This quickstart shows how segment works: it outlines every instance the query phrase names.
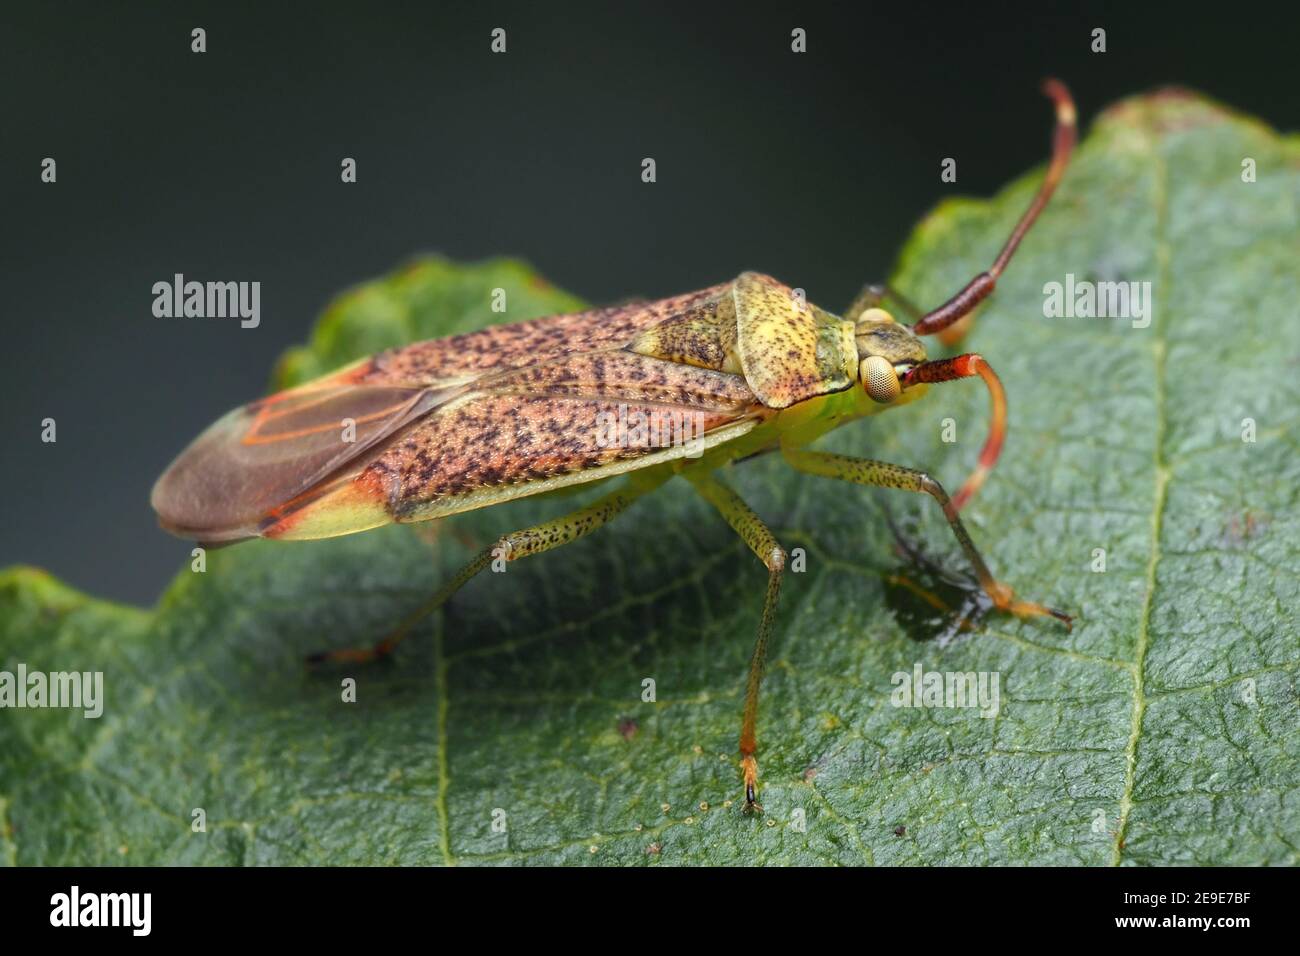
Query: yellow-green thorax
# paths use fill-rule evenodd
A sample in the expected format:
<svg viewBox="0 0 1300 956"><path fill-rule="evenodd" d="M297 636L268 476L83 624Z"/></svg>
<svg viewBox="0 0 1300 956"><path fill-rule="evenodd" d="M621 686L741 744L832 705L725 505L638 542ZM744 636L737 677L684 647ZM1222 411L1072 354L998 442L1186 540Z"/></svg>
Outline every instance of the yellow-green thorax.
<svg viewBox="0 0 1300 956"><path fill-rule="evenodd" d="M707 299L642 332L628 345L632 351L671 361L742 375L758 401L769 409L782 410L865 383L864 371L903 370L925 360L925 351L919 340L881 309L867 309L857 316L843 319L807 301L802 293L766 275L748 271Z"/></svg>
<svg viewBox="0 0 1300 956"><path fill-rule="evenodd" d="M742 372L755 395L768 408L784 409L812 398L850 388L857 379L858 360L853 322L841 319L806 301L801 294L767 276L750 272L742 274L732 286L737 332L736 350Z"/></svg>
<svg viewBox="0 0 1300 956"><path fill-rule="evenodd" d="M742 375L762 405L776 412L742 438L719 447L700 464L707 468L781 442L801 446L846 422L917 400L928 390L924 383L902 389L902 379L910 369L927 360L923 342L881 308L867 308L851 318L841 318L807 302L799 292L767 276L751 272L743 274L715 299L695 310L649 330L632 345L633 350Z"/></svg>

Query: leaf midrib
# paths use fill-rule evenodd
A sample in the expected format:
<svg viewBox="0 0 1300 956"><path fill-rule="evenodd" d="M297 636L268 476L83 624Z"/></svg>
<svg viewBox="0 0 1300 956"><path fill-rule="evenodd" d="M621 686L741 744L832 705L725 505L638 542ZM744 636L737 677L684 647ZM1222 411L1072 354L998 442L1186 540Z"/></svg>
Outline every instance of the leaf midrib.
<svg viewBox="0 0 1300 956"><path fill-rule="evenodd" d="M1133 804L1137 757L1146 706L1145 685L1145 665L1150 642L1150 625L1155 596L1157 572L1162 553L1161 536L1171 474L1165 455L1167 384L1167 356L1166 335L1169 308L1161 308L1154 324L1152 349L1155 416L1154 460L1155 472L1154 500L1151 525L1151 548L1145 575L1145 593L1131 670L1134 684L1134 694L1130 735L1125 751L1125 780L1121 796L1119 821L1115 830L1111 865L1120 866ZM1170 274L1168 161L1147 126L1146 140L1154 163L1156 186L1155 256L1157 268L1155 301L1167 302Z"/></svg>

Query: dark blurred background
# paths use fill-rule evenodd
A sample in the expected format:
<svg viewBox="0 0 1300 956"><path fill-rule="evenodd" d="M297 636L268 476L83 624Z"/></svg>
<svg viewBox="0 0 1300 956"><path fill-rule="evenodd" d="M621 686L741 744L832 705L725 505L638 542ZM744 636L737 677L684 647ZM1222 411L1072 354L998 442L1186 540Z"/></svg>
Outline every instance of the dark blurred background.
<svg viewBox="0 0 1300 956"><path fill-rule="evenodd" d="M949 193L986 195L1046 158L1051 114L1037 87L1043 75L1058 74L1072 86L1085 122L1114 98L1176 81L1291 131L1300 126L1294 46L1300 20L1262 5L1133 9L1131 4L936 7L906 2L872 5L698 4L340 4L336 6L51 3L0 12L0 194L4 303L0 564L34 563L95 594L146 604L155 599L191 548L158 530L147 500L152 482L176 452L218 414L263 392L275 357L304 338L317 313L333 294L423 251L469 260L506 253L528 259L553 281L595 302L690 291L754 268L797 280L817 303L839 310L863 282L885 276L916 218ZM199 280L260 280L262 325L249 331L234 320L153 318L151 285L178 272ZM358 159L358 184L340 184L341 157ZM958 158L958 184L940 183L940 159ZM508 54L489 53L490 30L507 29ZM205 27L209 52L190 53L190 30ZM40 161L57 159L57 184L40 183ZM40 421L57 419L57 444L40 443ZM656 158L658 183L641 183L640 161ZM790 52L792 28L807 30L807 54ZM1107 53L1090 53L1092 28L1107 30Z"/></svg>

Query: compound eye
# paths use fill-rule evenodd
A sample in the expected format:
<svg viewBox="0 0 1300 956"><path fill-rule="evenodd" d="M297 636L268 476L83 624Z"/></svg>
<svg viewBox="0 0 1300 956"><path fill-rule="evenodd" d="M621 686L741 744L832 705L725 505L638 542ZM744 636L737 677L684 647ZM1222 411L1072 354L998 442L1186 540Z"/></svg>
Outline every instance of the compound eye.
<svg viewBox="0 0 1300 956"><path fill-rule="evenodd" d="M897 398L901 392L901 385L892 364L882 356L870 356L860 362L860 378L870 398L879 403L886 404Z"/></svg>

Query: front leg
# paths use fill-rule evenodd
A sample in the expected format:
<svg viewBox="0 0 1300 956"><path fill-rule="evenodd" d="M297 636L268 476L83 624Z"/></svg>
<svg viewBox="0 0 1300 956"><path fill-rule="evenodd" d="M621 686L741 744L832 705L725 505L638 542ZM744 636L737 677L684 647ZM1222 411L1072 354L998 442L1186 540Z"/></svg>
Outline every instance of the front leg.
<svg viewBox="0 0 1300 956"><path fill-rule="evenodd" d="M939 503L958 542L973 568L982 587L998 609L1021 617L1052 616L1071 626L1072 616L1041 604L1016 600L1011 587L996 580L966 530L950 498L938 482L923 472L889 463L782 446L783 454L794 468L808 473L869 486L894 488L928 494Z"/></svg>
<svg viewBox="0 0 1300 956"><path fill-rule="evenodd" d="M884 282L868 284L862 289L844 314L847 319L856 322L863 312L881 307L886 300L891 301L897 305L903 313L914 322L919 320L923 313L907 298Z"/></svg>
<svg viewBox="0 0 1300 956"><path fill-rule="evenodd" d="M886 283L873 283L864 286L843 315L850 320L857 321L864 312L879 308L886 302L893 303L914 325L922 319L925 313L903 294ZM974 318L976 308L939 332L938 336L943 345L954 346L961 342L969 332Z"/></svg>

